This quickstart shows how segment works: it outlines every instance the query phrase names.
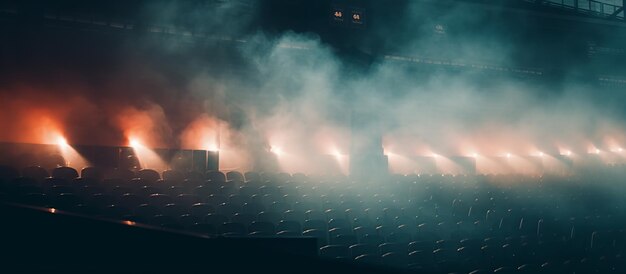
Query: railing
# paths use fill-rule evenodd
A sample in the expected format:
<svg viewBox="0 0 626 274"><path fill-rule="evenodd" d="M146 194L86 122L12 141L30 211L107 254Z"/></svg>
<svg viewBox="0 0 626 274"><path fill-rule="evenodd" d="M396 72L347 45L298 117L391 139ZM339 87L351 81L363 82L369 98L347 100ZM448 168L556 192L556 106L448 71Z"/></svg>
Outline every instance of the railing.
<svg viewBox="0 0 626 274"><path fill-rule="evenodd" d="M611 4L599 1L589 0L547 0L542 3L546 5L555 6L580 12L605 17L614 16L619 19L624 19L624 13L623 9L617 14L614 13L619 10L623 7L620 5ZM533 0L525 0L528 2L536 2Z"/></svg>

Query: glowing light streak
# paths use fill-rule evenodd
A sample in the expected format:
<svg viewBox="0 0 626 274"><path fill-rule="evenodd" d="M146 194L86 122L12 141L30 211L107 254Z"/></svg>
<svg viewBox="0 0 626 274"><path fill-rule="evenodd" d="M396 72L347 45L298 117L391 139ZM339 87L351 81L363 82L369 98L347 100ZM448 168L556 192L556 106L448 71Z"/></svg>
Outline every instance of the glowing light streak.
<svg viewBox="0 0 626 274"><path fill-rule="evenodd" d="M284 154L283 150L279 147L275 146L271 146L270 148L270 152L276 154L274 155L280 156Z"/></svg>

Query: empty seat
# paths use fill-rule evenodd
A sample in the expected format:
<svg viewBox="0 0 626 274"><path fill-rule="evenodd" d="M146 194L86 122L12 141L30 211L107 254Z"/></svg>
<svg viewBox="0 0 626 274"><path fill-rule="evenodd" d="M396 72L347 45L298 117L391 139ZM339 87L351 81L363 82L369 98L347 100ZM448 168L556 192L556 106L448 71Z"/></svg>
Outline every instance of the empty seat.
<svg viewBox="0 0 626 274"><path fill-rule="evenodd" d="M205 179L203 174L197 171L193 170L192 170L184 173L184 178L191 181L202 181Z"/></svg>
<svg viewBox="0 0 626 274"><path fill-rule="evenodd" d="M39 186L39 181L36 180L36 179L29 177L16 177L11 180L10 185L14 187L25 186Z"/></svg>
<svg viewBox="0 0 626 274"><path fill-rule="evenodd" d="M24 195L17 201L28 205L44 207L49 206L52 204L49 197L44 193L28 193Z"/></svg>
<svg viewBox="0 0 626 274"><path fill-rule="evenodd" d="M224 215L231 216L237 213L240 213L241 211L241 207L237 205L233 204L226 202L228 203L223 203L216 207L216 212Z"/></svg>
<svg viewBox="0 0 626 274"><path fill-rule="evenodd" d="M526 216L522 218L521 217L519 224L518 231L524 235L537 235L538 231L538 228L539 218L532 216Z"/></svg>
<svg viewBox="0 0 626 274"><path fill-rule="evenodd" d="M166 170L162 172L162 178L167 181L178 182L182 182L185 178L183 173L177 170Z"/></svg>
<svg viewBox="0 0 626 274"><path fill-rule="evenodd" d="M20 176L19 172L16 168L9 166L4 165L0 165L0 180L2 180L3 179L8 181L14 178L16 178Z"/></svg>
<svg viewBox="0 0 626 274"><path fill-rule="evenodd" d="M77 171L73 168L69 167L57 167L52 170L52 177L64 179L70 181L74 179L79 177L79 175Z"/></svg>
<svg viewBox="0 0 626 274"><path fill-rule="evenodd" d="M37 186L38 185L22 184L24 185L19 185L13 186L13 192L15 192L11 194L18 195L25 195L31 193L43 193L45 192L44 188ZM33 180L35 179L30 179Z"/></svg>
<svg viewBox="0 0 626 274"><path fill-rule="evenodd" d="M265 207L262 204L258 203L250 202L252 203L244 203L242 207L242 212L245 213L251 214L255 214L255 215L261 212L265 211Z"/></svg>
<svg viewBox="0 0 626 274"><path fill-rule="evenodd" d="M184 214L180 216L179 215L178 223L181 225L186 229L187 229L191 230L192 226L196 224L201 223L202 219L198 217L190 214Z"/></svg>
<svg viewBox="0 0 626 274"><path fill-rule="evenodd" d="M504 274L517 273L516 270L516 268L510 267L499 267L495 269L494 269L493 273Z"/></svg>
<svg viewBox="0 0 626 274"><path fill-rule="evenodd" d="M210 213L215 213L213 207L208 204L204 203L196 203L191 206L190 210L190 214L197 217L203 217Z"/></svg>
<svg viewBox="0 0 626 274"><path fill-rule="evenodd" d="M290 207L288 203L282 202L272 202L269 208L269 210L277 212L284 212L290 210Z"/></svg>
<svg viewBox="0 0 626 274"><path fill-rule="evenodd" d="M71 211L75 209L77 205L81 203L82 201L77 195L70 193L61 193L55 196L53 203L54 207L58 208L59 209Z"/></svg>
<svg viewBox="0 0 626 274"><path fill-rule="evenodd" d="M86 198L86 202L91 205L97 208L101 209L106 207L106 206L114 204L114 203L118 201L112 196L108 194L102 193L96 193L91 195ZM132 207L124 206L122 207L129 208L133 208L139 205L140 203L136 204L135 203Z"/></svg>
<svg viewBox="0 0 626 274"><path fill-rule="evenodd" d="M231 221L241 223L247 226L251 224L256 221L256 215L244 213L235 213L235 214L231 216Z"/></svg>
<svg viewBox="0 0 626 274"><path fill-rule="evenodd" d="M128 208L125 208L117 205L111 204L113 205L108 205L102 209L102 213L103 217L115 219L120 219L124 216L129 214L130 212Z"/></svg>
<svg viewBox="0 0 626 274"><path fill-rule="evenodd" d="M41 182L42 181L46 178L50 176L48 172L43 168L39 166L31 166L24 168L21 173L23 177L31 178Z"/></svg>
<svg viewBox="0 0 626 274"><path fill-rule="evenodd" d="M134 194L130 193L125 193L119 198L118 203L122 206L128 208L134 208L142 204L146 203L145 199L142 198Z"/></svg>
<svg viewBox="0 0 626 274"><path fill-rule="evenodd" d="M276 230L274 224L269 222L253 222L249 225L248 230L250 233L254 232L258 232L262 233L266 235L271 235L275 234Z"/></svg>
<svg viewBox="0 0 626 274"><path fill-rule="evenodd" d="M392 232L387 236L387 240L388 242L392 242L407 243L412 241L412 238L410 234L401 232Z"/></svg>
<svg viewBox="0 0 626 274"><path fill-rule="evenodd" d="M308 210L306 211L305 212L305 216L306 220L322 220L327 221L326 217L324 213L316 210Z"/></svg>
<svg viewBox="0 0 626 274"><path fill-rule="evenodd" d="M226 196L229 196L233 194L243 194L238 192L238 187L234 185L223 185L219 187L219 189L218 194ZM251 196L249 193L247 196Z"/></svg>
<svg viewBox="0 0 626 274"><path fill-rule="evenodd" d="M249 171L244 173L245 181L260 181L261 179L261 178L258 172Z"/></svg>
<svg viewBox="0 0 626 274"><path fill-rule="evenodd" d="M218 193L218 189L212 190L206 186L199 186L185 185L185 183L183 183L182 189L183 187L185 193L189 193L193 195L198 195L196 196L202 197L203 201L206 202L208 196Z"/></svg>
<svg viewBox="0 0 626 274"><path fill-rule="evenodd" d="M327 244L328 242L328 235L327 231L323 230L311 229L309 229L302 232L302 235L306 237L312 237L317 239L318 241L318 246L323 246Z"/></svg>
<svg viewBox="0 0 626 274"><path fill-rule="evenodd" d="M355 227L353 230L358 239L360 239L366 235L376 235L378 234L377 230L373 227L369 226L357 226L359 227Z"/></svg>
<svg viewBox="0 0 626 274"><path fill-rule="evenodd" d="M211 183L220 184L220 185L225 183L226 181L226 177L222 172L213 170L215 171L207 171L205 175L205 178L211 182Z"/></svg>
<svg viewBox="0 0 626 274"><path fill-rule="evenodd" d="M326 221L320 220L308 220L304 222L303 227L304 230L313 229L322 230L327 231L327 225Z"/></svg>
<svg viewBox="0 0 626 274"><path fill-rule="evenodd" d="M327 206L331 209L326 209L324 212L325 218L328 220L337 219L341 220L345 220L346 218L346 216L345 211L335 209L339 207L339 205L334 203L330 205Z"/></svg>
<svg viewBox="0 0 626 274"><path fill-rule="evenodd" d="M188 229L191 231L197 233L208 235L215 235L217 232L217 230L214 225L205 223L195 223Z"/></svg>
<svg viewBox="0 0 626 274"><path fill-rule="evenodd" d="M491 273L493 272L483 269L476 269L474 270L469 272L468 274L486 274Z"/></svg>
<svg viewBox="0 0 626 274"><path fill-rule="evenodd" d="M261 212L257 215L257 219L258 221L269 222L276 224L278 224L280 221L282 217L282 216L280 213L276 212L267 212L263 211L265 212Z"/></svg>
<svg viewBox="0 0 626 274"><path fill-rule="evenodd" d="M408 262L410 265L419 266L423 269L432 269L433 266L434 268L434 259L433 255L431 251L425 251L420 250L416 251L413 251L408 254Z"/></svg>
<svg viewBox="0 0 626 274"><path fill-rule="evenodd" d="M381 264L381 257L377 255L373 254L362 254L364 255L360 255L354 258L355 262L362 264L376 265Z"/></svg>
<svg viewBox="0 0 626 274"><path fill-rule="evenodd" d="M72 181L60 178L48 177L49 178L45 178L42 184L43 187L47 188L51 188L54 186L70 186Z"/></svg>
<svg viewBox="0 0 626 274"><path fill-rule="evenodd" d="M72 180L71 185L78 186L95 186L99 184L100 183L100 179L92 178L84 178L80 177Z"/></svg>
<svg viewBox="0 0 626 274"><path fill-rule="evenodd" d="M303 223L305 222L305 216L304 212L296 210L288 210L283 213L283 218L281 219L288 221L294 221L302 224Z"/></svg>
<svg viewBox="0 0 626 274"><path fill-rule="evenodd" d="M408 254L408 248L406 243L390 242L392 243L383 243L378 246L379 250L380 250L380 254L383 254L391 252Z"/></svg>
<svg viewBox="0 0 626 274"><path fill-rule="evenodd" d="M156 171L152 169L140 169L136 174L136 178L139 178L146 181L150 183L154 183L161 179L161 178L160 174Z"/></svg>
<svg viewBox="0 0 626 274"><path fill-rule="evenodd" d="M218 234L220 234L226 236L242 236L247 234L247 230L245 225L240 223L227 222L218 226Z"/></svg>
<svg viewBox="0 0 626 274"><path fill-rule="evenodd" d="M161 210L157 207L153 205L147 204L143 204L138 206L134 209L134 215L149 219L157 215L161 215Z"/></svg>
<svg viewBox="0 0 626 274"><path fill-rule="evenodd" d="M367 244L355 244L350 246L349 247L350 251L353 258L355 258L359 256L367 254L374 255L378 256L379 252L378 248L375 246Z"/></svg>
<svg viewBox="0 0 626 274"><path fill-rule="evenodd" d="M238 182L242 182L244 181L244 177L240 172L234 171L230 171L225 174L227 180L237 181Z"/></svg>
<svg viewBox="0 0 626 274"><path fill-rule="evenodd" d="M368 234L366 235L365 235L359 239L359 242L365 244L369 244L377 246L385 242L385 240L382 236L376 235Z"/></svg>
<svg viewBox="0 0 626 274"><path fill-rule="evenodd" d="M161 207L163 207L168 204L174 203L174 201L171 196L165 194L161 194L157 193L155 194L151 194L148 196L147 203L153 205Z"/></svg>
<svg viewBox="0 0 626 274"><path fill-rule="evenodd" d="M339 235L333 236L328 236L330 237L329 239L331 244L340 245L344 245L349 246L359 243L354 235L340 234Z"/></svg>
<svg viewBox="0 0 626 274"><path fill-rule="evenodd" d="M294 231L278 231L276 234L276 236L281 237L297 237L302 236L302 234Z"/></svg>
<svg viewBox="0 0 626 274"><path fill-rule="evenodd" d="M210 224L216 227L217 227L220 225L229 221L228 217L224 215L220 214L208 213L204 218L204 223Z"/></svg>
<svg viewBox="0 0 626 274"><path fill-rule="evenodd" d="M446 249L439 248L432 251L433 255L436 262L445 261L454 261L458 259L457 256L456 250Z"/></svg>
<svg viewBox="0 0 626 274"><path fill-rule="evenodd" d="M176 196L175 195L174 201L175 203L185 207L190 207L195 204L200 203L204 200L199 196L191 194L180 194Z"/></svg>
<svg viewBox="0 0 626 274"><path fill-rule="evenodd" d="M299 234L302 232L302 227L299 222L295 221L293 221L281 220L278 224L276 228L277 231L290 231Z"/></svg>
<svg viewBox="0 0 626 274"><path fill-rule="evenodd" d="M241 195L247 196L250 197L250 196L257 195L258 191L258 188L249 186L245 185L247 186L242 186L238 188L238 193Z"/></svg>
<svg viewBox="0 0 626 274"><path fill-rule="evenodd" d="M350 258L351 255L348 247L343 245L327 245L320 248L320 256L331 258L344 258L342 259Z"/></svg>
<svg viewBox="0 0 626 274"><path fill-rule="evenodd" d="M172 228L178 228L179 224L177 218L173 216L160 215L156 215L148 222L151 224L163 227Z"/></svg>
<svg viewBox="0 0 626 274"><path fill-rule="evenodd" d="M74 187L67 185L55 185L48 189L48 193L52 194L53 195L64 193L70 193L74 194L76 192Z"/></svg>
<svg viewBox="0 0 626 274"><path fill-rule="evenodd" d="M540 269L541 269L540 266L533 264L524 264L518 267L517 266L517 271L514 273L539 273ZM512 271L511 273L513 273Z"/></svg>
<svg viewBox="0 0 626 274"><path fill-rule="evenodd" d="M220 195L212 194L207 197L206 203L214 207L217 207L222 204L228 202L227 197Z"/></svg>
<svg viewBox="0 0 626 274"><path fill-rule="evenodd" d="M351 225L347 220L343 219L330 219L328 223L328 227L329 229L336 228L341 228L347 230L352 230Z"/></svg>
<svg viewBox="0 0 626 274"><path fill-rule="evenodd" d="M110 179L117 179L126 181L130 181L131 179L136 178L136 176L134 172L130 170L123 168L116 168L105 174L105 178Z"/></svg>
<svg viewBox="0 0 626 274"><path fill-rule="evenodd" d="M163 215L173 217L177 217L189 213L187 212L188 208L184 207L177 204L172 203L165 205L162 209L162 213Z"/></svg>
<svg viewBox="0 0 626 274"><path fill-rule="evenodd" d="M381 260L383 264L393 267L400 268L406 268L408 265L408 258L407 254L403 253L400 253L391 252L384 254L381 256Z"/></svg>

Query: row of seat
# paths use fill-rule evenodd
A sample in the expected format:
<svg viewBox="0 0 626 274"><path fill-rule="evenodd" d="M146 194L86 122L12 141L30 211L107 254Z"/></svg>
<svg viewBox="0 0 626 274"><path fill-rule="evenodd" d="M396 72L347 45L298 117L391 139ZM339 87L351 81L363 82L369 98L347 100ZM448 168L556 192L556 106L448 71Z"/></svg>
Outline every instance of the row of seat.
<svg viewBox="0 0 626 274"><path fill-rule="evenodd" d="M17 169L0 167L0 195L10 201L62 209L94 216L133 221L210 235L258 237L317 237L321 256L347 259L365 263L390 264L402 268L441 269L443 265L455 266L450 271L468 273L486 265L492 271L516 270L523 265L542 265L548 262L559 265L597 257L618 259L625 250L624 215L623 204L604 199L597 186L573 181L569 178L535 178L512 176L391 176L382 182L356 182L344 177L318 177L302 175L222 172L213 171L207 173L167 171L160 174L153 170L128 171L87 168L79 172L65 166L49 171L36 167Z"/></svg>

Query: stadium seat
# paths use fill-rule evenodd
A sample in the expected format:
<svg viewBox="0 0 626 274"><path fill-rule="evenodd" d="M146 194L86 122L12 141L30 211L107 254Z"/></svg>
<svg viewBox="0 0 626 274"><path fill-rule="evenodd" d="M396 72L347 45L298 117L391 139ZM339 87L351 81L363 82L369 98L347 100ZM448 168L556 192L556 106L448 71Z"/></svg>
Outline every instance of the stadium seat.
<svg viewBox="0 0 626 274"><path fill-rule="evenodd" d="M224 215L220 214L219 214L210 213L205 216L203 222L207 224L213 225L215 227L220 227L218 226L229 221L228 217Z"/></svg>
<svg viewBox="0 0 626 274"><path fill-rule="evenodd" d="M170 196L165 194L156 193L154 194L150 194L147 199L147 203L158 207L163 207L167 205L167 204L171 204L174 203L174 199Z"/></svg>
<svg viewBox="0 0 626 274"><path fill-rule="evenodd" d="M240 172L234 171L230 171L226 173L226 179L230 181L244 182L244 177Z"/></svg>
<svg viewBox="0 0 626 274"><path fill-rule="evenodd" d="M217 230L214 225L205 223L195 223L190 227L190 231L206 235L216 235L217 231Z"/></svg>
<svg viewBox="0 0 626 274"><path fill-rule="evenodd" d="M243 236L247 234L247 229L245 225L240 223L226 222L218 226L218 231L217 229L218 234L220 234L224 236Z"/></svg>
<svg viewBox="0 0 626 274"><path fill-rule="evenodd" d="M289 231L293 232L297 234L301 234L302 232L302 227L299 222L295 221L283 220L281 220L276 227L277 232L278 231Z"/></svg>
<svg viewBox="0 0 626 274"><path fill-rule="evenodd" d="M22 169L21 173L23 177L30 178L34 179L40 182L41 182L46 178L50 177L49 173L43 168L39 166L30 166L23 169Z"/></svg>
<svg viewBox="0 0 626 274"><path fill-rule="evenodd" d="M230 218L232 222L241 223L247 226L251 225L252 223L256 221L256 215L252 214L242 213L235 213ZM250 232L254 232L256 231L252 231Z"/></svg>
<svg viewBox="0 0 626 274"><path fill-rule="evenodd" d="M274 224L269 222L253 222L249 225L248 230L250 233L254 232L258 232L262 233L266 235L273 235L277 232L276 231Z"/></svg>
<svg viewBox="0 0 626 274"><path fill-rule="evenodd" d="M141 169L135 174L136 178L139 178L150 183L154 183L161 179L161 178L160 174L156 171L152 169Z"/></svg>
<svg viewBox="0 0 626 274"><path fill-rule="evenodd" d="M223 185L226 181L226 177L222 172L218 171L207 171L205 175L205 178L211 182L211 183Z"/></svg>
<svg viewBox="0 0 626 274"><path fill-rule="evenodd" d="M13 179L19 177L20 175L19 171L15 168L10 166L4 165L0 165L0 180L4 180L8 181Z"/></svg>
<svg viewBox="0 0 626 274"><path fill-rule="evenodd" d="M179 225L177 218L172 216L160 215L155 215L155 216L151 218L148 222L151 224L162 227L171 228L177 228Z"/></svg>
<svg viewBox="0 0 626 274"><path fill-rule="evenodd" d="M266 211L264 211L257 214L257 221L268 222L275 224L278 224L281 220L282 216L280 213L276 212Z"/></svg>
<svg viewBox="0 0 626 274"><path fill-rule="evenodd" d="M226 203L228 201L226 197L222 195L210 194L207 198L206 203L211 206L215 208L222 204Z"/></svg>
<svg viewBox="0 0 626 274"><path fill-rule="evenodd" d="M162 214L169 217L176 218L187 213L188 208L174 203L172 203L165 205L162 209Z"/></svg>
<svg viewBox="0 0 626 274"><path fill-rule="evenodd" d="M242 207L242 213L252 214L256 215L260 213L266 211L265 206L259 203L255 203L251 202L252 203L244 203Z"/></svg>
<svg viewBox="0 0 626 274"><path fill-rule="evenodd" d="M120 197L118 201L117 201L120 206L127 208L134 208L142 204L146 204L146 200L139 196L131 193L125 193Z"/></svg>
<svg viewBox="0 0 626 274"><path fill-rule="evenodd" d="M312 229L308 229L308 230L303 231L302 235L306 237L309 237L316 238L319 247L326 245L328 242L328 235L327 231L323 230Z"/></svg>
<svg viewBox="0 0 626 274"><path fill-rule="evenodd" d="M348 247L343 245L327 245L320 248L320 256L331 258L335 258L346 259L351 257L350 251Z"/></svg>
<svg viewBox="0 0 626 274"><path fill-rule="evenodd" d="M384 264L395 268L400 268L404 269L404 268L408 267L408 255L402 253L388 252L390 253L386 253L381 256L383 265Z"/></svg>
<svg viewBox="0 0 626 274"><path fill-rule="evenodd" d="M161 215L162 213L159 207L153 205L147 204L143 204L138 206L134 209L134 215L141 217L147 220L151 219L152 218L157 215Z"/></svg>
<svg viewBox="0 0 626 274"><path fill-rule="evenodd" d="M225 203L221 203L223 204L217 206L215 209L216 212L222 214L229 216L233 215L236 213L240 213L241 211L241 206L235 204L227 203L229 202Z"/></svg>
<svg viewBox="0 0 626 274"><path fill-rule="evenodd" d="M380 256L372 254L363 254L354 258L354 261L361 264L375 265L379 265L382 264Z"/></svg>
<svg viewBox="0 0 626 274"><path fill-rule="evenodd" d="M382 236L374 234L369 234L362 236L359 241L361 243L366 244L370 244L376 246L377 246L385 242L385 240Z"/></svg>
<svg viewBox="0 0 626 274"><path fill-rule="evenodd" d="M354 235L342 234L341 234L333 236L329 236L330 243L336 245L340 245L351 246L357 244L358 242L355 236Z"/></svg>
<svg viewBox="0 0 626 274"><path fill-rule="evenodd" d="M389 252L404 254L408 254L408 250L407 243L396 242L393 242L389 243L383 243L378 246L381 255L382 254L391 253Z"/></svg>
<svg viewBox="0 0 626 274"><path fill-rule="evenodd" d="M189 214L184 214L180 216L179 216L177 222L185 229L192 231L193 226L196 224L201 223L202 219L193 215Z"/></svg>
<svg viewBox="0 0 626 274"><path fill-rule="evenodd" d="M354 244L350 246L349 247L350 251L353 258L355 258L359 256L368 254L370 255L374 255L378 256L379 252L378 248L375 246L367 244Z"/></svg>
<svg viewBox="0 0 626 274"><path fill-rule="evenodd" d="M58 178L70 181L74 179L79 177L79 176L78 172L74 169L70 167L57 167L52 170L52 177L57 178Z"/></svg>
<svg viewBox="0 0 626 274"><path fill-rule="evenodd" d="M18 202L23 203L29 205L44 207L48 207L53 205L52 204L51 200L48 196L48 195L44 193L39 193L31 192L22 196L18 201Z"/></svg>
<svg viewBox="0 0 626 274"><path fill-rule="evenodd" d="M192 205L190 210L190 214L196 217L203 217L210 213L215 213L215 211L213 207L208 204L204 203L197 203Z"/></svg>
<svg viewBox="0 0 626 274"><path fill-rule="evenodd" d="M183 173L177 170L166 170L162 172L162 178L167 181L176 182L183 182L185 178Z"/></svg>

